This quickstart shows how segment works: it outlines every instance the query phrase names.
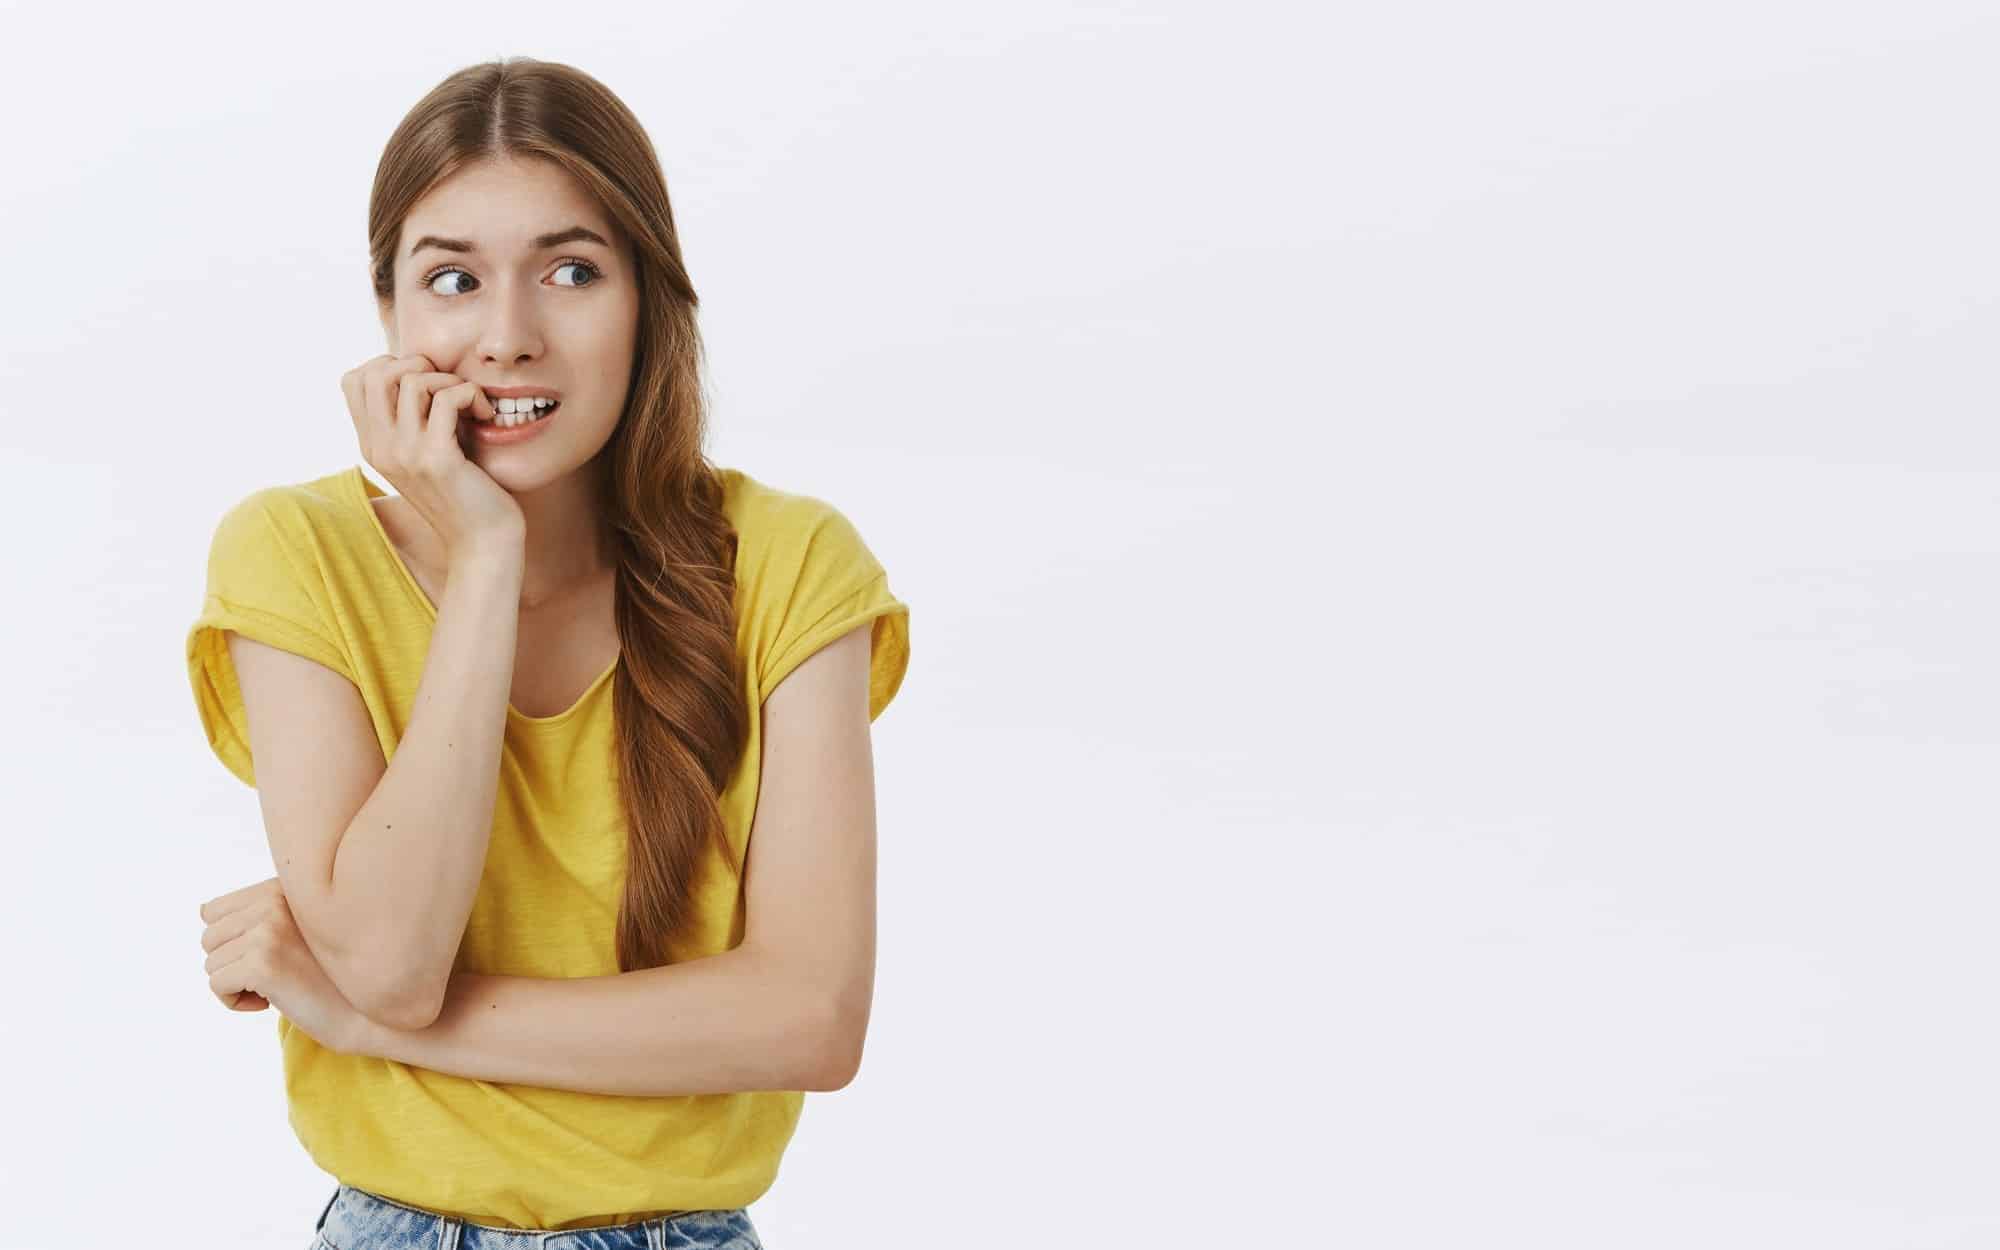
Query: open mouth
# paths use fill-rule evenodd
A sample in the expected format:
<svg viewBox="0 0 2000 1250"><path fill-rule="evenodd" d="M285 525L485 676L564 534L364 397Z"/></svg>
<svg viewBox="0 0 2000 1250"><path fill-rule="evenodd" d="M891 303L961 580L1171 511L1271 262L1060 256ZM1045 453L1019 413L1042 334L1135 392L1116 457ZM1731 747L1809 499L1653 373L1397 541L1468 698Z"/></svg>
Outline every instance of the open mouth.
<svg viewBox="0 0 2000 1250"><path fill-rule="evenodd" d="M511 413L499 411L493 419L481 421L481 424L500 429L509 429L538 423L545 420L559 408L561 400L545 404L538 404L530 410L518 410Z"/></svg>

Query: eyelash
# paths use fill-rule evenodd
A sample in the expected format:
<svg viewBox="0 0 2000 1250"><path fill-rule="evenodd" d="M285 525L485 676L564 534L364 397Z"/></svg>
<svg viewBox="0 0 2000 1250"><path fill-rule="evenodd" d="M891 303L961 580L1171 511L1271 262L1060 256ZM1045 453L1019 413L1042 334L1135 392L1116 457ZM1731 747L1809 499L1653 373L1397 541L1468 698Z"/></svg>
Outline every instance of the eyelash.
<svg viewBox="0 0 2000 1250"><path fill-rule="evenodd" d="M573 289L581 289L596 284L604 278L603 271L593 263L585 259L572 257L560 259L557 263L558 268L567 265L576 265L588 271L592 277L591 281ZM426 273L419 281L419 288L428 291L436 277L448 272L467 273L462 267L446 263L437 267ZM448 295L432 291L428 293L444 299L456 298L464 292Z"/></svg>

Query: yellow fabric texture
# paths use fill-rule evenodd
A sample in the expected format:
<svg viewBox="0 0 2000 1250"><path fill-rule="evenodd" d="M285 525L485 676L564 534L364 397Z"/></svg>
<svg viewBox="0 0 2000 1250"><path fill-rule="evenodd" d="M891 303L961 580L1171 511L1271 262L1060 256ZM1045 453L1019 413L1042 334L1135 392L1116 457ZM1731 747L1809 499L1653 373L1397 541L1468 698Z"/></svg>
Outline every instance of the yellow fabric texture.
<svg viewBox="0 0 2000 1250"><path fill-rule="evenodd" d="M770 1188L803 1106L804 1092L761 1091L670 1097L615 1096L469 1079L377 1058L331 1052L278 1016L289 1124L316 1164L339 1181L467 1222L510 1228L561 1229L621 1223L678 1211L747 1206ZM402 561L368 500L386 494L357 465L319 479L258 489L226 511L213 534L203 606L185 641L188 670L200 718L214 752L234 776L255 787L245 712L224 637L229 630L303 656L349 677L365 700L386 761L407 727L436 619L435 608ZM454 968L488 974L560 978L616 974L615 923L623 890L627 828L614 781L613 663L571 708L543 718L508 709L490 850ZM739 652L752 727L744 758L720 800L735 870L742 867L758 792L763 697L819 647L872 621L871 722L898 692L908 661L908 611L851 521L828 502L768 486L735 469L723 469L726 513L740 536L735 578ZM712 850L690 935L672 948L674 963L722 952L741 942L744 914L735 874Z"/></svg>

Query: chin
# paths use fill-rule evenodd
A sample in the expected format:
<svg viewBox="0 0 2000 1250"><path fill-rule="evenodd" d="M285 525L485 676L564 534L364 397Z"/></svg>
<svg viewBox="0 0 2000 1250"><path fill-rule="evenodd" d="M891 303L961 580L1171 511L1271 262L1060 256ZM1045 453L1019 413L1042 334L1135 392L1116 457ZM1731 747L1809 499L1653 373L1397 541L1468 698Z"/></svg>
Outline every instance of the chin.
<svg viewBox="0 0 2000 1250"><path fill-rule="evenodd" d="M488 452L472 457L475 463L503 488L514 494L529 494L564 475L559 472L552 472L540 465L519 463L518 458Z"/></svg>
<svg viewBox="0 0 2000 1250"><path fill-rule="evenodd" d="M469 457L501 487L516 495L530 494L572 475L584 467L584 463L571 463L571 457L560 450L524 447L520 448L476 448Z"/></svg>

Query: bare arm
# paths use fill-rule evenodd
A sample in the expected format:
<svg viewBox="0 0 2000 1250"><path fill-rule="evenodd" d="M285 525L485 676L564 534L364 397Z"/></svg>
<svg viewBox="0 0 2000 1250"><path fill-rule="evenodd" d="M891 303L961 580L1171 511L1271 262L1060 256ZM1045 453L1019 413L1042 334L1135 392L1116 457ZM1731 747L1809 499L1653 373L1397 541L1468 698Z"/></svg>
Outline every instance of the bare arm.
<svg viewBox="0 0 2000 1250"><path fill-rule="evenodd" d="M565 980L455 973L442 1012L429 1028L406 1030L360 1021L344 1049L476 1079L614 1094L663 1096L756 1090L834 1090L858 1073L872 996L875 941L875 818L868 699L869 631L865 626L822 648L766 698L763 765L746 869L747 923L741 944L719 955L619 974Z"/></svg>
<svg viewBox="0 0 2000 1250"><path fill-rule="evenodd" d="M764 1090L800 1091L838 1089L852 1073L839 1069L845 1050L830 1002L782 965L740 945L718 955L620 974L572 978L540 978L461 973L452 976L441 1014L425 1029L402 1029L364 1019L347 1050L475 1079L617 1095L667 1096Z"/></svg>
<svg viewBox="0 0 2000 1250"><path fill-rule="evenodd" d="M418 1028L436 1019L486 859L515 654L522 564L519 548L502 542L481 548L452 565L409 725L386 766L358 693L345 679L312 662L232 633L228 643L245 702L265 821L275 864L302 935L333 982L356 1008L377 1021Z"/></svg>
<svg viewBox="0 0 2000 1250"><path fill-rule="evenodd" d="M438 620L409 723L380 782L348 825L332 865L330 892L347 931L375 935L392 998L409 1009L419 1026L436 1017L485 864L496 801L499 763L515 663L522 568L520 549L495 546L452 567L438 607Z"/></svg>

